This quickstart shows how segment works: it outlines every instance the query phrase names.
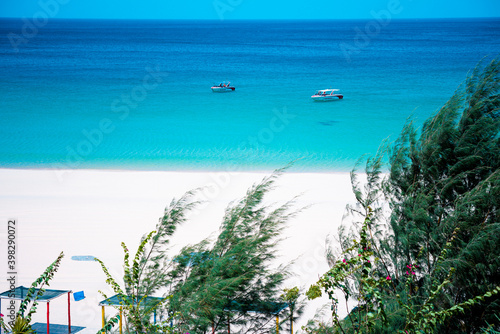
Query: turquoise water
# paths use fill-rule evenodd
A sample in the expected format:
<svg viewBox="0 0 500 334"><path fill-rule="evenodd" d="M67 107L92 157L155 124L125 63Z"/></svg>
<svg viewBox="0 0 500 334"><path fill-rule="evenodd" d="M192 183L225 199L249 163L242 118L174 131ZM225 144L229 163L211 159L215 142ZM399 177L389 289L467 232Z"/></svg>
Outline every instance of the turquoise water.
<svg viewBox="0 0 500 334"><path fill-rule="evenodd" d="M500 19L468 20L394 20L374 33L359 35L368 25L365 21L114 21L52 20L15 49L8 39L9 33L21 34L23 21L13 19L0 19L0 168L99 168L165 170L258 170L276 168L298 159L295 168L301 171L348 171L362 155L375 153L381 141L387 138L394 140L411 114L419 125L447 100L473 67L484 57L494 57L500 52ZM310 97L316 89L340 88L345 96L343 100L325 103L312 102ZM217 94L211 92L210 85L228 79L236 88L235 93Z"/></svg>

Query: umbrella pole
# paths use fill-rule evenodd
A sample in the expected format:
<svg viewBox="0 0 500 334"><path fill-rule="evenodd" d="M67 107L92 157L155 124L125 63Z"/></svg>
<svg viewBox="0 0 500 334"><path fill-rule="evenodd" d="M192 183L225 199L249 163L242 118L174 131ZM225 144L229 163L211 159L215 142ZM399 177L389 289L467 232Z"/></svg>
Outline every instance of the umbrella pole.
<svg viewBox="0 0 500 334"><path fill-rule="evenodd" d="M70 292L68 292L68 333L71 333L71 316L70 299Z"/></svg>
<svg viewBox="0 0 500 334"><path fill-rule="evenodd" d="M50 332L49 314L50 314L49 308L50 302L47 302L46 306L47 310L47 334L51 333Z"/></svg>
<svg viewBox="0 0 500 334"><path fill-rule="evenodd" d="M104 329L105 325L105 310L103 305L102 307L102 326Z"/></svg>

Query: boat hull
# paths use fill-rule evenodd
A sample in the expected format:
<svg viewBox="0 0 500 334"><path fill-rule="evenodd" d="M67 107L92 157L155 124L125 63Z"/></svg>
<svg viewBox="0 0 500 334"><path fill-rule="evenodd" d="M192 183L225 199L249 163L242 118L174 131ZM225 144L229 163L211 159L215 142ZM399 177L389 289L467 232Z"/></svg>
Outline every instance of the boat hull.
<svg viewBox="0 0 500 334"><path fill-rule="evenodd" d="M227 87L213 86L215 87L211 87L213 93L214 92L220 93L233 92L235 89L235 87Z"/></svg>
<svg viewBox="0 0 500 334"><path fill-rule="evenodd" d="M337 100L343 99L343 95L339 94L335 94L333 95L325 95L327 96L321 95L315 95L311 96L312 100L318 102L325 102Z"/></svg>

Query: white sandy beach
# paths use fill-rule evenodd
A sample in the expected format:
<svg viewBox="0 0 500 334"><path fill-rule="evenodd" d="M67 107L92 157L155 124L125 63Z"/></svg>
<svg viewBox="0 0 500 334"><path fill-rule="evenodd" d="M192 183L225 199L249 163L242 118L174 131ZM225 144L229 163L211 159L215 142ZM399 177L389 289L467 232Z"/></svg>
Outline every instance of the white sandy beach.
<svg viewBox="0 0 500 334"><path fill-rule="evenodd" d="M150 172L132 171L70 170L65 171L0 169L0 216L3 226L0 230L0 238L4 254L0 256L0 267L3 272L2 277L7 273L7 258L5 242L7 238L7 220L17 219L17 285L29 286L57 256L61 250L66 254L59 269L51 283L51 288L85 292L86 300L72 303L72 325L88 327L82 333L95 333L101 322L101 311L97 303L103 299L98 292L99 288L111 294L105 283L105 278L97 263L70 260L74 255L90 255L98 257L106 263L115 277L122 277L123 253L119 243L125 242L134 253L142 235L153 230L165 207L173 198L177 198L187 191L201 187L206 187L200 194L200 199L207 202L196 210L172 238L172 256L182 246L195 243L213 234L217 231L226 207L232 201L242 198L251 185L258 182L271 173ZM295 285L306 288L328 269L324 257L325 236L330 233L335 234L344 214L346 205L354 202L348 173L286 173L278 180L276 189L268 194L267 202L281 204L302 193L296 202L296 208L312 205L290 221L285 234L286 239L280 244L281 262L286 263L295 259L294 272L298 275L288 283L290 287ZM67 324L67 299L61 298L51 301L51 323ZM311 304L298 326L314 315L316 307L324 301ZM45 322L46 316L45 306L42 302L33 321ZM9 288L5 279L1 279L0 290L5 291ZM6 314L6 301L2 305L2 313ZM108 309L109 314L114 314L114 309Z"/></svg>

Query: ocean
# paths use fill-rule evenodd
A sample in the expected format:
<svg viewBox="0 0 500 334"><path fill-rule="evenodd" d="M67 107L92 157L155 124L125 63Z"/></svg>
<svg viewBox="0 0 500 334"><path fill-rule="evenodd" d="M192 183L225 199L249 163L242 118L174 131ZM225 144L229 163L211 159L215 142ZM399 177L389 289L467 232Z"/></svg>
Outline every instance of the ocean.
<svg viewBox="0 0 500 334"><path fill-rule="evenodd" d="M115 169L150 170L241 170L246 171L267 170L282 167L293 161L295 171L329 172L350 170L361 156L374 155L383 140L394 141L410 116L418 127L445 103L479 61L496 57L500 51L500 19L476 19L357 21L353 20L309 21L152 21L130 20L73 20L51 19L42 26L29 30L26 19L0 19L0 168ZM340 88L345 99L326 103L313 102L310 97L317 89ZM237 89L232 93L214 94L209 87L221 81L230 81Z"/></svg>
<svg viewBox="0 0 500 334"><path fill-rule="evenodd" d="M335 172L350 171L360 157L374 154L383 140L394 141L410 116L418 127L444 104L479 61L495 58L500 52L500 19L448 20L333 21L153 21L73 20L51 19L35 28L31 19L0 19L0 220L16 219L16 261L17 285L28 286L62 250L66 256L50 287L85 292L86 299L71 304L72 324L88 327L80 333L95 333L101 325L100 290L112 294L97 263L69 260L74 256L96 256L105 262L115 279L123 273L121 241L134 250L143 234L153 230L167 203L191 189L199 189L200 204L171 239L170 256L182 247L216 235L227 206L270 171L296 161L289 172L264 201L274 207L300 194L292 207L308 208L289 221L279 246L277 264L293 262L290 286L308 286L329 268L325 260L325 236L335 232L343 218L346 205L356 203L350 188L349 175ZM340 88L345 99L326 103L313 102L310 97L317 89ZM50 303L51 323L67 324L67 301L61 298ZM219 81L231 81L237 90L225 94L211 93L210 86ZM319 313L314 310L327 302L325 298L311 303L296 328ZM142 170L175 171L164 173L111 172L107 170ZM46 322L43 305L32 321ZM7 268L6 257L0 255L0 266ZM232 170L264 173L225 173ZM340 306L339 311L342 317L348 312Z"/></svg>

